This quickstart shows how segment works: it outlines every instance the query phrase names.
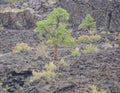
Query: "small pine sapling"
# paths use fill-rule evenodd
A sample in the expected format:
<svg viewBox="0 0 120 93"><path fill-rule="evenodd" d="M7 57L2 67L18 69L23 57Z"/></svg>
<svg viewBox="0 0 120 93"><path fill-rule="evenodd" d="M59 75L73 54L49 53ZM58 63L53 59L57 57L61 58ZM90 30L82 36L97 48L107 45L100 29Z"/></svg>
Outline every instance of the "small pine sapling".
<svg viewBox="0 0 120 93"><path fill-rule="evenodd" d="M96 30L96 22L95 22L93 17L89 14L87 14L85 18L82 23L81 25L80 23L80 27L87 28L90 32L94 33Z"/></svg>
<svg viewBox="0 0 120 93"><path fill-rule="evenodd" d="M54 46L54 59L57 60L58 56L58 45L63 44L67 45L71 44L75 44L75 42L74 38L71 37L71 31L70 31L66 29L67 27L67 23L69 19L69 13L65 10L59 7L57 8L56 8L51 12L48 14L46 19L41 21L39 21L36 23L37 27L36 27L35 31L39 32L41 38L43 36L45 37L49 40L51 40L51 42Z"/></svg>

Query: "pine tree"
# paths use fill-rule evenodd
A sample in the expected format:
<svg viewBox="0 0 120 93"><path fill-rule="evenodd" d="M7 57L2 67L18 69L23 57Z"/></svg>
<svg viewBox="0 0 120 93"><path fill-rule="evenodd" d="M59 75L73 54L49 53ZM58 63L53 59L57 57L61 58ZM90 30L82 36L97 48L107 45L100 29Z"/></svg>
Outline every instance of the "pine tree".
<svg viewBox="0 0 120 93"><path fill-rule="evenodd" d="M84 27L88 29L89 31L94 32L96 31L96 22L95 22L93 17L89 14L88 13L82 23L81 25L80 23L80 27Z"/></svg>
<svg viewBox="0 0 120 93"><path fill-rule="evenodd" d="M76 43L75 42L75 41L71 36L71 31L70 31L66 29L68 20L69 20L69 13L65 10L59 7L57 8L56 8L51 12L48 14L46 19L41 21L38 21L36 24L37 26L35 30L38 32L39 32L41 38L44 34L47 39L52 41L52 44L54 44L54 59L57 60L58 56L58 45L63 44L67 45L72 44Z"/></svg>

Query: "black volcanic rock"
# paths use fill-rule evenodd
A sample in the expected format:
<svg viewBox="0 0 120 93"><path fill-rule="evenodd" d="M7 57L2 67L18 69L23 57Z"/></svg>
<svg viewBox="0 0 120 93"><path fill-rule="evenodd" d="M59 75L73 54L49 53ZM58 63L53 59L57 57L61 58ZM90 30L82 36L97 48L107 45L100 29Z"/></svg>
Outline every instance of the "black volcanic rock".
<svg viewBox="0 0 120 93"><path fill-rule="evenodd" d="M118 0L60 0L60 6L61 6L66 9L67 9L71 16L70 21L73 25L74 28L78 27L78 26L82 21L87 13L91 14L95 19L97 23L97 27L100 29L103 28L110 31L115 31L120 32L120 26L119 28L120 22L120 1Z"/></svg>
<svg viewBox="0 0 120 93"><path fill-rule="evenodd" d="M97 28L100 29L108 30L112 32L120 32L120 26L119 28L120 22L120 1L118 0L52 0L54 1L46 0L18 0L12 5L14 6L21 9L23 7L29 8L35 12L35 14L33 13L29 13L28 11L23 11L25 12L15 14L11 13L0 14L0 23L2 23L6 28L15 29L26 29L33 28L35 24L35 19L32 14L36 15L42 16L39 18L42 19L54 8L59 6L66 9L70 14L70 21L69 21L71 24L73 29L77 29L79 25L85 17L87 13L91 14L95 19L97 23ZM5 5L7 1L8 0L0 0L0 4ZM12 16L13 18L10 17ZM37 18L36 20L38 20Z"/></svg>

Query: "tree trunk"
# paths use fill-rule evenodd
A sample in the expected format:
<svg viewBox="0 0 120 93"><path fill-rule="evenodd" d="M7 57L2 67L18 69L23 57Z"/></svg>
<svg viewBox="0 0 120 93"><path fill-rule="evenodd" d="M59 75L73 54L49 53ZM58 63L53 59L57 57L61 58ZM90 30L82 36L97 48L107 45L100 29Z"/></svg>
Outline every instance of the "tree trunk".
<svg viewBox="0 0 120 93"><path fill-rule="evenodd" d="M54 44L54 60L57 60L58 58L58 45L56 44Z"/></svg>

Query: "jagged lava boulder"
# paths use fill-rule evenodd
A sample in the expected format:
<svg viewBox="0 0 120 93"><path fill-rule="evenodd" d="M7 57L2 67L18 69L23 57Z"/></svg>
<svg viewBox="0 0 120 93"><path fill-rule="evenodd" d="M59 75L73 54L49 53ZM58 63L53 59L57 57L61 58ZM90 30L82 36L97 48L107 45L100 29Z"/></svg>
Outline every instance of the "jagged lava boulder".
<svg viewBox="0 0 120 93"><path fill-rule="evenodd" d="M34 27L35 26L35 22L37 19L37 17L28 10L24 10L26 11L14 12L1 12L0 15L0 23L3 24L4 27L10 29L20 29L18 30L25 29L29 29Z"/></svg>

